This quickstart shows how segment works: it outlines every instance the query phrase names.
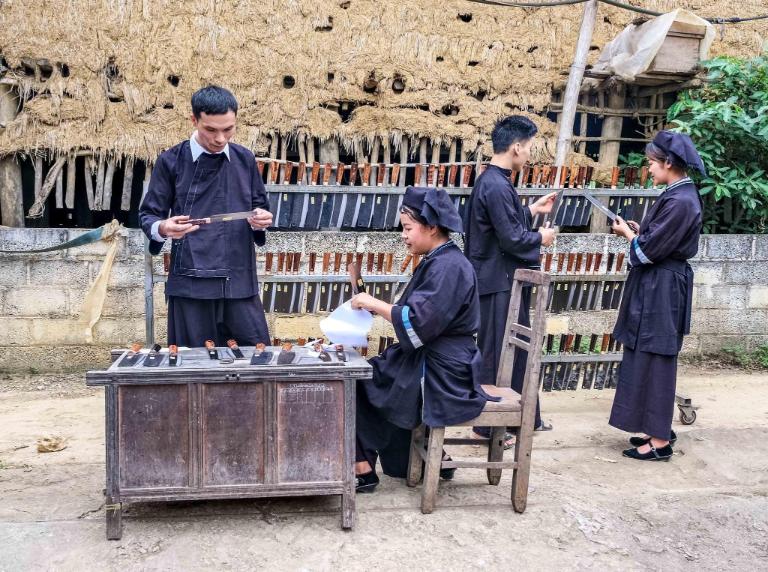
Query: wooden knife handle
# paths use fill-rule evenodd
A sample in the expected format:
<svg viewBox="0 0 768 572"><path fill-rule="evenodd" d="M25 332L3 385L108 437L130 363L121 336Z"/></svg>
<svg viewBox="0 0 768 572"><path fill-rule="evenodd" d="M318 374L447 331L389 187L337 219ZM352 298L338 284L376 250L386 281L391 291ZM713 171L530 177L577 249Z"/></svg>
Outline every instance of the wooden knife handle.
<svg viewBox="0 0 768 572"><path fill-rule="evenodd" d="M310 254L309 252L309 258L308 267L309 273L313 273L315 272L316 260L317 255L315 252L311 252Z"/></svg>
<svg viewBox="0 0 768 572"><path fill-rule="evenodd" d="M304 184L306 175L306 162L299 162L297 172L297 184Z"/></svg>
<svg viewBox="0 0 768 572"><path fill-rule="evenodd" d="M322 274L327 274L329 269L330 261L330 254L329 252L325 252L324 254L323 252L322 267Z"/></svg>
<svg viewBox="0 0 768 572"><path fill-rule="evenodd" d="M285 257L285 253L283 252L278 253L277 269L277 273L283 273L284 269Z"/></svg>
<svg viewBox="0 0 768 572"><path fill-rule="evenodd" d="M330 182L330 180L333 173L333 167L331 163L325 163L323 171L323 175L322 184L326 187Z"/></svg>
<svg viewBox="0 0 768 572"><path fill-rule="evenodd" d="M363 165L362 174L362 185L364 186L368 186L370 181L371 166L368 162Z"/></svg>
<svg viewBox="0 0 768 572"><path fill-rule="evenodd" d="M313 185L317 185L320 171L320 163L316 161L312 165L311 177L310 184Z"/></svg>
<svg viewBox="0 0 768 572"><path fill-rule="evenodd" d="M403 263L401 264L400 273L403 275L411 262L412 256L409 252L404 259Z"/></svg>
<svg viewBox="0 0 768 572"><path fill-rule="evenodd" d="M385 178L386 172L386 166L383 162L378 165L377 178L377 186L383 186Z"/></svg>
<svg viewBox="0 0 768 572"><path fill-rule="evenodd" d="M274 254L271 252L267 252L265 255L265 273L271 273L272 271L273 260Z"/></svg>
<svg viewBox="0 0 768 572"><path fill-rule="evenodd" d="M352 186L356 185L357 176L358 172L358 164L354 162L350 165L350 170L349 185Z"/></svg>
<svg viewBox="0 0 768 572"><path fill-rule="evenodd" d="M444 187L445 179L445 172L446 168L445 164L440 164L440 165L438 169L438 179L437 186L440 187Z"/></svg>
<svg viewBox="0 0 768 572"><path fill-rule="evenodd" d="M572 253L568 253L567 266L567 272L568 274L572 273L575 260L575 253L571 252Z"/></svg>
<svg viewBox="0 0 768 572"><path fill-rule="evenodd" d="M450 187L456 187L456 178L458 171L458 166L455 164L451 164L449 168L447 185Z"/></svg>
<svg viewBox="0 0 768 572"><path fill-rule="evenodd" d="M393 186L397 186L399 181L400 168L401 168L400 164L395 163L397 164L393 164L391 173L390 184Z"/></svg>
<svg viewBox="0 0 768 572"><path fill-rule="evenodd" d="M374 265L375 253L371 252L370 251L367 255L367 259L366 268L368 274L372 274Z"/></svg>
<svg viewBox="0 0 768 572"><path fill-rule="evenodd" d="M345 171L345 164L340 162L339 162L336 167L336 185L341 185L342 183Z"/></svg>
<svg viewBox="0 0 768 572"><path fill-rule="evenodd" d="M468 188L472 175L473 165L466 165L462 168L464 169L462 176L462 188Z"/></svg>
<svg viewBox="0 0 768 572"><path fill-rule="evenodd" d="M611 189L615 189L617 188L620 172L619 167L613 167L612 170L611 179L610 183Z"/></svg>
<svg viewBox="0 0 768 572"><path fill-rule="evenodd" d="M282 183L286 185L287 185L291 183L291 177L293 166L293 162L290 162L290 161L285 163L285 168Z"/></svg>

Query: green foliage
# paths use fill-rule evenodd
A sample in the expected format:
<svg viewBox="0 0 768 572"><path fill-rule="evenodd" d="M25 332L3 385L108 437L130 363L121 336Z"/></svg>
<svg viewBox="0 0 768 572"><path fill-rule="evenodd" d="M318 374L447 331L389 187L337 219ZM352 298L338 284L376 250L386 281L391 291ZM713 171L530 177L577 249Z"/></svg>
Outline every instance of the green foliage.
<svg viewBox="0 0 768 572"><path fill-rule="evenodd" d="M768 222L768 96L768 54L747 61L730 57L720 57L702 63L709 73L707 83L703 88L682 92L668 111L668 118L675 126L675 130L688 133L694 141L707 167L708 176L697 181L704 201L704 233L765 233Z"/></svg>
<svg viewBox="0 0 768 572"><path fill-rule="evenodd" d="M722 348L722 352L727 361L732 364L744 369L768 369L768 344L758 346L754 351L750 352L740 346L731 346Z"/></svg>

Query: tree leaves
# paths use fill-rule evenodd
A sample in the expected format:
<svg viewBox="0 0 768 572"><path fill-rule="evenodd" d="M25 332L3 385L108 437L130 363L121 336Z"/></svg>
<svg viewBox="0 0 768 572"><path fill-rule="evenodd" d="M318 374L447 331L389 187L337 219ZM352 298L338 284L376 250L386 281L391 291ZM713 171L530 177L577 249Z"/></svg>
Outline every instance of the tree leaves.
<svg viewBox="0 0 768 572"><path fill-rule="evenodd" d="M680 93L676 102L669 108L667 118L675 125L674 130L690 134L695 143L707 168L708 176L698 181L701 196L706 197L704 218L706 232L765 233L768 220L768 105L768 54L748 60L722 56L702 63L708 72L707 84L703 88ZM731 216L734 209L738 216Z"/></svg>

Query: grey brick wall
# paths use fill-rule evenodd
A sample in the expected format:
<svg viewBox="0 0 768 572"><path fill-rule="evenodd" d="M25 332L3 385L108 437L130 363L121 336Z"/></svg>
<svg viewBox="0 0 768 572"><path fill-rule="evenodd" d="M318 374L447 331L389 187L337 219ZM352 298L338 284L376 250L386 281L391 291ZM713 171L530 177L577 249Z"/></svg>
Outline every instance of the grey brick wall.
<svg viewBox="0 0 768 572"><path fill-rule="evenodd" d="M62 252L28 255L0 254L0 333L0 370L78 370L107 363L109 348L144 340L143 239L139 230L128 230L122 239L112 272L102 317L94 330L95 344L85 345L83 328L78 319L85 294L98 273L106 251L106 244L96 244ZM696 286L694 296L693 331L685 343L684 352L690 354L713 352L727 345L739 344L749 348L768 341L768 236L736 235L702 236L699 253L693 262ZM267 248L273 251L324 252L395 252L395 272L405 254L397 233L272 233ZM0 250L40 248L60 243L84 232L76 229L22 229L0 228ZM616 311L574 312L549 317L549 331L591 333L611 331ZM625 241L609 235L561 234L553 250L557 252L619 252L626 249ZM273 335L287 338L319 332L317 316L273 316L268 317ZM162 285L156 287L156 337L164 341L166 311ZM377 323L375 333L391 333L386 324ZM159 270L162 263L157 257L154 263Z"/></svg>

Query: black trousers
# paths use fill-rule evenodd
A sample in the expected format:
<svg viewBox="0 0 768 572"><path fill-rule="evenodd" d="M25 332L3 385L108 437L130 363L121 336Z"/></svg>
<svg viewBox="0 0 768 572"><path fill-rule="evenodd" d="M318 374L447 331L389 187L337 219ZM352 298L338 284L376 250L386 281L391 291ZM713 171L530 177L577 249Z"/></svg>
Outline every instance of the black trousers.
<svg viewBox="0 0 768 572"><path fill-rule="evenodd" d="M504 342L507 317L511 295L511 291L505 291L486 295L480 296L481 325L478 334L478 345L483 357L483 377L484 383L495 384L502 350ZM522 393L527 362L527 352L516 348L516 357L511 380L511 386L517 393ZM530 326L529 312L531 300L531 290L528 286L522 289L522 296L519 321L522 325ZM540 404L537 398L534 427L539 427L541 423ZM474 432L482 435L489 436L489 429L484 427L473 427Z"/></svg>
<svg viewBox="0 0 768 572"><path fill-rule="evenodd" d="M217 346L225 346L228 339L235 339L239 345L255 345L259 343L270 344L269 333L261 301L258 296L241 299L197 299L168 296L168 344L191 347L203 347L206 340L213 340Z"/></svg>
<svg viewBox="0 0 768 572"><path fill-rule="evenodd" d="M379 411L369 402L365 392L358 389L356 393L356 462L367 461L375 471L377 460L380 460L384 474L392 477L403 478L407 476L408 463L410 450L411 430L402 428L394 425L381 415Z"/></svg>

